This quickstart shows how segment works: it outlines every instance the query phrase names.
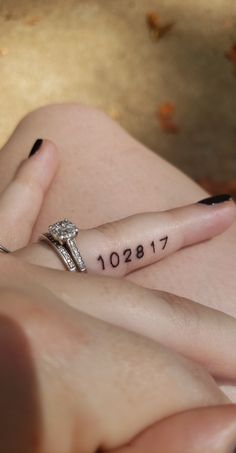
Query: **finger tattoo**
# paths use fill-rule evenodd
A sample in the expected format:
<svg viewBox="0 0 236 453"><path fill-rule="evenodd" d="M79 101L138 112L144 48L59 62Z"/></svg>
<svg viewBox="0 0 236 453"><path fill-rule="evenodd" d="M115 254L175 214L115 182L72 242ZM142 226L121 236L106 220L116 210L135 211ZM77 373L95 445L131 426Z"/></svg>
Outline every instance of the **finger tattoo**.
<svg viewBox="0 0 236 453"><path fill-rule="evenodd" d="M100 266L101 270L105 270L110 267L114 269L123 264L133 262L136 260L142 260L149 251L150 254L150 250L155 254L159 252L159 250L163 250L166 248L168 240L168 236L164 236L158 241L153 241L149 244L145 246L140 244L133 248L125 248L120 254L116 251L112 251L109 256L100 255L96 258Z"/></svg>

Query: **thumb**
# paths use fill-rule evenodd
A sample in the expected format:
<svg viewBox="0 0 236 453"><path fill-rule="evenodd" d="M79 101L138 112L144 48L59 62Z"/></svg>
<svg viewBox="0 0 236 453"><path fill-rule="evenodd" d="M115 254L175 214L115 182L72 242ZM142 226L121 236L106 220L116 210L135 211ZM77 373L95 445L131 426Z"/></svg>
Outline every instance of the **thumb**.
<svg viewBox="0 0 236 453"><path fill-rule="evenodd" d="M112 450L112 453L192 453L236 453L236 405L224 405L226 406L207 407L190 410L177 414L171 416L160 421L144 431L126 446L118 449Z"/></svg>
<svg viewBox="0 0 236 453"><path fill-rule="evenodd" d="M0 216L1 234L0 243L11 250L20 248L26 245L30 239L33 227L37 218L46 192L56 173L59 163L58 155L56 145L48 140L37 140L36 145L41 145L38 149L34 146L33 151L28 158L21 163L13 179L0 196Z"/></svg>

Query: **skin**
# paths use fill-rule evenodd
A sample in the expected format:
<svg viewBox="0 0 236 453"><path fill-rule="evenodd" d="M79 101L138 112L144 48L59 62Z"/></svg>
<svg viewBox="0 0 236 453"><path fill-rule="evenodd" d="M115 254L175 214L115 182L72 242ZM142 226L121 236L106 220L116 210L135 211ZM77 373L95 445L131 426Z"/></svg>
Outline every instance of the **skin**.
<svg viewBox="0 0 236 453"><path fill-rule="evenodd" d="M132 326L127 321L132 321L137 313L137 307L144 307L140 311L140 322L148 304L151 316L163 309L162 318L166 325L162 332L168 340L170 330L168 314L175 306L176 340L184 323L189 324L201 320L200 328L207 336L207 326L211 326L213 340L219 331L214 332L216 320L228 336L223 344L213 342L206 365L210 367L212 374L218 374L215 364L219 360L226 365L224 378L234 377L230 347L234 341L235 322L233 318L197 305L195 311L189 302L178 298L170 299L161 292L141 288L123 279L91 276L80 276L41 267L26 262L38 259L39 264L47 256L43 264L58 268L58 261L48 248L34 249L30 247L15 254L1 256L0 265L1 311L2 321L9 333L9 338L16 337L16 328L31 352L31 359L27 358L25 369L34 368L40 399L35 404L35 425L32 429L31 438L37 432L37 443L34 439L34 451L86 451L90 452L99 447L108 450L128 442L149 426L173 414L200 406L224 404L227 400L208 373L197 364L173 351L174 343L166 348L157 337L151 338L147 329L150 319ZM209 224L214 236L234 220L234 206L231 202L226 206L209 211L209 207L198 206L209 238ZM230 424L232 432L223 439L222 448L228 447L233 438L234 429L233 418L222 412L220 417L224 432L224 422ZM193 348L186 354L186 343L190 342L186 328L179 351L200 362L204 351L199 348L197 359ZM46 197L37 224L57 183L56 179ZM122 316L122 302L129 310L131 316ZM4 395L9 393L9 379L5 379ZM188 215L193 219L196 211L196 207L190 209ZM8 170L14 174L11 153ZM24 451L33 446L25 440ZM176 451L170 440L169 451ZM196 427L201 422L196 413ZM191 441L199 436L197 429ZM183 446L185 441L180 439L178 444ZM113 310L106 310L113 302ZM90 397L84 398L84 389ZM154 265L143 268L141 273ZM80 300L85 301L84 306L79 304ZM60 400L60 412L56 407ZM101 306L101 311L96 310L96 306ZM207 436L208 424L204 428ZM215 219L209 223L209 216ZM137 272L130 272L129 278ZM4 159L4 149L0 155ZM9 278L14 272L14 280ZM119 302L116 309L115 300ZM60 177L59 171L56 178Z"/></svg>

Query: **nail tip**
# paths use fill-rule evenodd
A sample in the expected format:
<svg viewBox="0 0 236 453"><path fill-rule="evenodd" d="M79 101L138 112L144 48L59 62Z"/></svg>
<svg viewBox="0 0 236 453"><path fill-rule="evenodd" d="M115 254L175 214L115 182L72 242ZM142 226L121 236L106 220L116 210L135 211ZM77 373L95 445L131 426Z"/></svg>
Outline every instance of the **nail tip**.
<svg viewBox="0 0 236 453"><path fill-rule="evenodd" d="M30 152L28 157L30 158L31 157L38 151L42 144L43 140L44 139L38 138L35 142Z"/></svg>
<svg viewBox="0 0 236 453"><path fill-rule="evenodd" d="M221 195L217 195L209 197L208 197L199 201L198 200L198 204L203 204L211 206L217 204L223 203L228 201L232 201L233 199L231 195L227 194L219 194Z"/></svg>

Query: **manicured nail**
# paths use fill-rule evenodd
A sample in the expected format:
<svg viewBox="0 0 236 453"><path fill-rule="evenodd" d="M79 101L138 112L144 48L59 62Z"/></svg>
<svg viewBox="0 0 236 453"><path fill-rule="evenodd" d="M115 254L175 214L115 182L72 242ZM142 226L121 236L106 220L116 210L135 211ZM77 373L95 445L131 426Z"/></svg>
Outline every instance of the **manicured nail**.
<svg viewBox="0 0 236 453"><path fill-rule="evenodd" d="M227 201L231 201L232 199L232 197L230 195L226 194L220 194L222 195L218 195L203 199L198 202L199 203L207 205L213 205L223 203Z"/></svg>
<svg viewBox="0 0 236 453"><path fill-rule="evenodd" d="M44 139L37 139L32 148L29 155L29 159L32 156L38 151L42 144L43 140Z"/></svg>

